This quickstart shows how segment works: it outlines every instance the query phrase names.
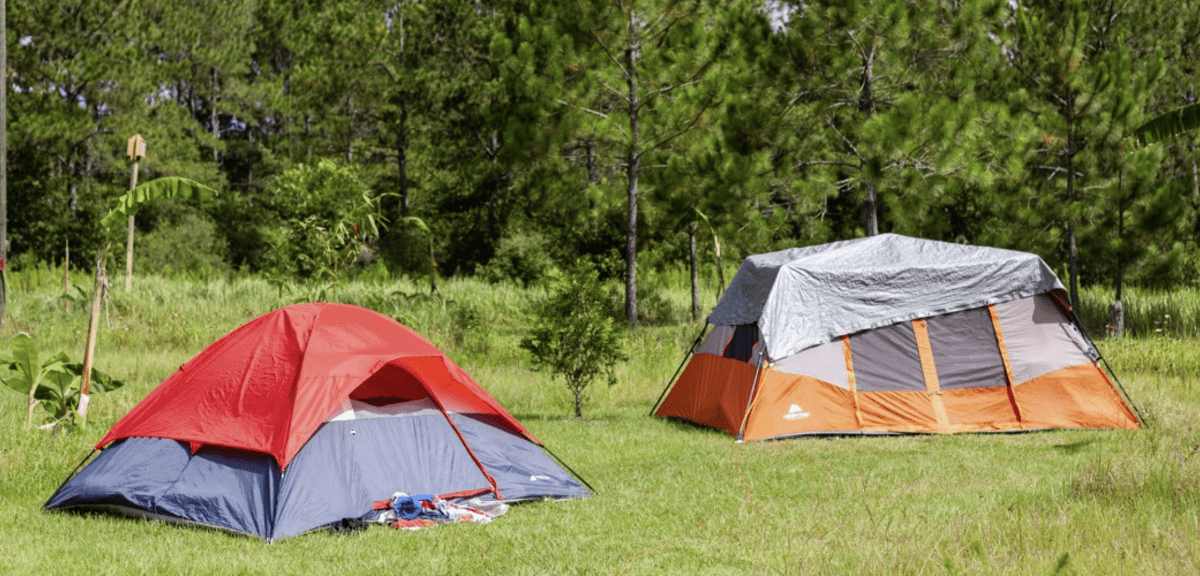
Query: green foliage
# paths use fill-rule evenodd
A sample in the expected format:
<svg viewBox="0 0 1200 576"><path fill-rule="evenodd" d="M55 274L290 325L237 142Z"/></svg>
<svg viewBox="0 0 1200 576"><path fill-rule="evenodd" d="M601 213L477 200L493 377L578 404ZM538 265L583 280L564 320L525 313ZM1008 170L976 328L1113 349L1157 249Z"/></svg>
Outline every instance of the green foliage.
<svg viewBox="0 0 1200 576"><path fill-rule="evenodd" d="M556 272L551 274L549 285L550 294L537 309L534 325L527 336L521 340L521 348L529 352L535 369L548 371L563 379L574 398L575 416L582 419L583 395L588 386L597 379L604 378L610 387L616 383L615 365L627 358L620 332L609 313L611 302L599 280L597 271L588 261L580 261L566 273Z"/></svg>
<svg viewBox="0 0 1200 576"><path fill-rule="evenodd" d="M1200 127L1200 102L1171 110L1149 120L1132 130L1132 138L1139 144L1155 143L1175 137Z"/></svg>
<svg viewBox="0 0 1200 576"><path fill-rule="evenodd" d="M178 177L162 177L139 185L133 190L118 198L117 203L101 220L100 224L111 233L125 226L129 216L135 215L142 205L155 201L174 198L199 202L209 202L218 196L216 191L195 181Z"/></svg>
<svg viewBox="0 0 1200 576"><path fill-rule="evenodd" d="M28 396L29 402L26 423L30 422L35 406L40 404L47 413L45 422L51 426L61 424L69 427L74 425L74 416L78 408L83 370L83 364L72 363L65 352L60 352L50 357L44 362L40 362L37 343L29 334L22 332L13 337L12 358L0 358L0 364L9 370L9 374L0 376L0 381L10 389ZM93 368L89 388L89 393L101 393L122 387L125 383L114 379L102 372Z"/></svg>
<svg viewBox="0 0 1200 576"><path fill-rule="evenodd" d="M137 244L136 259L136 269L146 273L168 276L190 276L199 279L206 279L231 272L227 259L228 248L223 237L218 233L216 224L202 213L192 210L186 210L172 216L169 220L160 220L154 230L140 237Z"/></svg>
<svg viewBox="0 0 1200 576"><path fill-rule="evenodd" d="M269 196L272 207L283 223L270 230L268 237L271 245L268 270L278 285L284 286L293 278L301 278L306 284L305 294L310 299L326 299L329 289L336 289L346 269L359 258L369 255L373 241L378 238L381 225L380 200L361 179L356 166L339 164L330 160L324 160L313 166L301 165L280 175L273 184Z"/></svg>
<svg viewBox="0 0 1200 576"><path fill-rule="evenodd" d="M516 232L501 240L495 254L489 262L476 270L476 274L491 283L514 282L526 287L538 282L556 267L549 254L551 248L550 243L546 236L537 232Z"/></svg>

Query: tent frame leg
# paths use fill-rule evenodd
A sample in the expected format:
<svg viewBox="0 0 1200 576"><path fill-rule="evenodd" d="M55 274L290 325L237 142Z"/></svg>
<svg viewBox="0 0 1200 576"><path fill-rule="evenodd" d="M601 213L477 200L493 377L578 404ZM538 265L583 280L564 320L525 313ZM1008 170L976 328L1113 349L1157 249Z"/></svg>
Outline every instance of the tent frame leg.
<svg viewBox="0 0 1200 576"><path fill-rule="evenodd" d="M694 351L699 345L706 334L710 325L706 322L700 333L692 343L679 366L656 401L648 415L652 417L673 385L687 363L692 356Z"/></svg>
<svg viewBox="0 0 1200 576"><path fill-rule="evenodd" d="M557 455L546 446L543 445L540 447L571 474L580 481L594 494L598 493L596 489L584 478Z"/></svg>
<svg viewBox="0 0 1200 576"><path fill-rule="evenodd" d="M1141 426L1149 426L1137 405L1129 394L1105 357L1095 345L1075 310L1065 302L1055 293L1051 293L1055 300L1067 313L1072 322L1082 335L1102 363L1123 397L1135 414Z"/></svg>

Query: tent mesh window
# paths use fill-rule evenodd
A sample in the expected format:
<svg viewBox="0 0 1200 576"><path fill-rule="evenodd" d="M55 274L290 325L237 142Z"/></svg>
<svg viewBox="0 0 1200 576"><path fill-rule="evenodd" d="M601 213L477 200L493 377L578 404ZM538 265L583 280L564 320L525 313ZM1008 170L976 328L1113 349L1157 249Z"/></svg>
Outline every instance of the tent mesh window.
<svg viewBox="0 0 1200 576"><path fill-rule="evenodd" d="M943 390L983 387L1002 387L1008 384L995 332L992 326L990 315L986 307L933 317L927 319L928 332L940 385Z"/></svg>
<svg viewBox="0 0 1200 576"><path fill-rule="evenodd" d="M906 322L851 335L850 340L857 391L862 392L891 391L925 391L926 387L915 335L912 325Z"/></svg>

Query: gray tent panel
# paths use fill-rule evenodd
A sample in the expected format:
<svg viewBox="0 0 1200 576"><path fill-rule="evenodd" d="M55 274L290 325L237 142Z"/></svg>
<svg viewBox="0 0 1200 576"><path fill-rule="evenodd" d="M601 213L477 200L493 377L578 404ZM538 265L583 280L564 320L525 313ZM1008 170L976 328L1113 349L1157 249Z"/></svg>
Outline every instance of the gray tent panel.
<svg viewBox="0 0 1200 576"><path fill-rule="evenodd" d="M848 390L849 386L849 375L846 368L846 362L843 342L839 339L828 343L812 347L792 356L785 358L774 364L774 369L780 372L811 377Z"/></svg>
<svg viewBox="0 0 1200 576"><path fill-rule="evenodd" d="M1014 383L1018 384L1064 368L1093 362L1096 358L1090 346L1049 295L1039 295L995 306L1013 371Z"/></svg>
<svg viewBox="0 0 1200 576"><path fill-rule="evenodd" d="M695 350L694 354L708 354L718 356L723 356L726 348L735 333L735 327L722 325L723 326L717 326L707 335L702 343Z"/></svg>
<svg viewBox="0 0 1200 576"><path fill-rule="evenodd" d="M165 441L158 439L133 438L114 444L103 451L82 470L68 482L47 502L46 508L66 508L87 504L153 510L155 501L178 478L191 456L186 446L176 441ZM126 464L132 459L156 462L157 466L131 467Z"/></svg>
<svg viewBox="0 0 1200 576"><path fill-rule="evenodd" d="M276 464L270 456L216 448L204 448L192 455L186 445L175 440L152 438L129 438L115 443L104 450L78 474L65 483L45 505L45 509L58 509L111 512L125 515L196 524L250 534L266 539L270 538L272 527L271 502L281 480Z"/></svg>
<svg viewBox="0 0 1200 576"><path fill-rule="evenodd" d="M981 308L928 318L926 322L940 388L945 390L965 388L1007 386L1007 379L988 308Z"/></svg>
<svg viewBox="0 0 1200 576"><path fill-rule="evenodd" d="M547 497L552 498L583 497L589 495L580 483L552 460L539 446L525 439L466 415L454 414L452 418L476 456L496 482L501 495L505 501Z"/></svg>
<svg viewBox="0 0 1200 576"><path fill-rule="evenodd" d="M902 323L853 335L850 339L857 392L888 391L924 391L926 386L914 330L910 323Z"/></svg>
<svg viewBox="0 0 1200 576"><path fill-rule="evenodd" d="M372 501L388 499L395 491L410 494L446 494L490 488L490 484L478 467L445 417L439 412L424 414L325 422L291 463L285 475L278 505L279 514L275 534L276 539L291 536L346 518L358 517L370 511Z"/></svg>
<svg viewBox="0 0 1200 576"><path fill-rule="evenodd" d="M274 501L280 478L272 457L262 454L204 447L192 457L178 478L156 502L158 512L205 525L223 527L268 538L272 532L273 516L269 504Z"/></svg>
<svg viewBox="0 0 1200 576"><path fill-rule="evenodd" d="M281 475L272 456L207 446L192 455L186 445L171 439L135 438L119 441L108 447L49 499L46 509L95 510L202 525L251 534L272 542L370 512L372 501L388 499L395 492L439 495L488 490L491 484L462 442L465 438L498 485L505 500L550 497L584 497L588 493L534 443L468 416L451 415L463 435L461 439L442 412L433 410L391 415L382 410L355 410L364 417L326 422L317 430Z"/></svg>

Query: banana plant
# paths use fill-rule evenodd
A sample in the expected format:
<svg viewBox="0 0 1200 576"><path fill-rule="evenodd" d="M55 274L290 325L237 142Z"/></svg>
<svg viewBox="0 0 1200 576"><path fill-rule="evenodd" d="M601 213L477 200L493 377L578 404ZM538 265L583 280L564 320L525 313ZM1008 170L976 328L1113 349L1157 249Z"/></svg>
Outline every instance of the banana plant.
<svg viewBox="0 0 1200 576"><path fill-rule="evenodd" d="M1195 103L1166 112L1146 122L1132 131L1131 135L1137 146L1149 144L1169 139L1186 132L1200 128L1200 103Z"/></svg>
<svg viewBox="0 0 1200 576"><path fill-rule="evenodd" d="M117 204L100 222L106 239L97 255L94 287L84 361L81 370L82 381L78 389L79 395L78 412L81 417L81 426L86 424L88 399L93 371L92 365L99 324L99 307L107 281L103 269L113 233L117 231L144 205L154 201L172 198L188 199L199 201L210 201L218 194L215 190L189 179L176 177L163 177L141 184L118 199Z"/></svg>
<svg viewBox="0 0 1200 576"><path fill-rule="evenodd" d="M432 231L426 223L421 218L413 216L408 216L401 219L401 224L410 224L425 234L429 241L429 265L430 287L430 295L437 293L436 276L436 261L434 255L434 239Z"/></svg>
<svg viewBox="0 0 1200 576"><path fill-rule="evenodd" d="M37 343L29 334L21 332L13 339L13 357L0 357L0 367L6 368L9 373L0 375L0 381L9 388L28 397L27 426L31 424L35 408L40 404L47 413L46 420L51 426L66 421L72 423L80 407L80 386L82 382L83 367L82 363L72 363L65 352L60 352L41 362ZM110 391L121 387L125 384L94 368L90 374L95 390L101 392Z"/></svg>

